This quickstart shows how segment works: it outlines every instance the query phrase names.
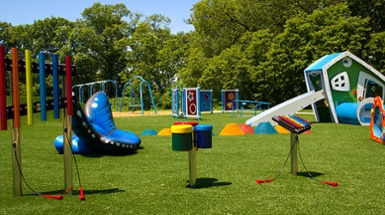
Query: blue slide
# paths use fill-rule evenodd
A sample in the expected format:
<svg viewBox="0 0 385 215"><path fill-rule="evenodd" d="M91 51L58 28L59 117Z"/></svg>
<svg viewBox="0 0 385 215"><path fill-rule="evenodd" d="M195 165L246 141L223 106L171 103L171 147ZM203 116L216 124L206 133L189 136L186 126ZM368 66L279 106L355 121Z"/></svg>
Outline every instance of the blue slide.
<svg viewBox="0 0 385 215"><path fill-rule="evenodd" d="M100 154L123 153L135 152L140 147L141 140L135 133L128 131L116 128L112 115L111 106L105 93L101 91L96 93L85 103L84 112L76 98L73 101L72 130L74 134L72 137L72 150L74 154L91 154L96 153ZM54 145L59 153L63 153L64 137L61 135L54 140Z"/></svg>

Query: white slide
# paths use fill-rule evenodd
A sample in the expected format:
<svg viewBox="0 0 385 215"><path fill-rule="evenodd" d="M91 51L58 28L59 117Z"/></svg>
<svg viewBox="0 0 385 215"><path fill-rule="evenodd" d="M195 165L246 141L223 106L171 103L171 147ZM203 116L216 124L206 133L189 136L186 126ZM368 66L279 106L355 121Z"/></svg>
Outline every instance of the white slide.
<svg viewBox="0 0 385 215"><path fill-rule="evenodd" d="M293 115L297 112L314 103L325 98L325 96L323 90L322 90L315 92L316 91L311 91L288 100L273 107L251 118L246 121L246 124L253 126L257 126L260 122L269 122L273 125L274 125L278 124L274 121L272 119L273 116L282 115Z"/></svg>

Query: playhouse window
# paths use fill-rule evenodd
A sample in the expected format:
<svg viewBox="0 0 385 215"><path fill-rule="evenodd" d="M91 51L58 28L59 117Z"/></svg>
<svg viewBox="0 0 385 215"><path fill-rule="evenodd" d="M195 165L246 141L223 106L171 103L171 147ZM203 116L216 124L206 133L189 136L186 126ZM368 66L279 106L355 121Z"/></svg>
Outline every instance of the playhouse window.
<svg viewBox="0 0 385 215"><path fill-rule="evenodd" d="M312 86L316 92L317 91L322 90L322 77L320 72L316 72L312 73L309 73L310 83L311 81Z"/></svg>

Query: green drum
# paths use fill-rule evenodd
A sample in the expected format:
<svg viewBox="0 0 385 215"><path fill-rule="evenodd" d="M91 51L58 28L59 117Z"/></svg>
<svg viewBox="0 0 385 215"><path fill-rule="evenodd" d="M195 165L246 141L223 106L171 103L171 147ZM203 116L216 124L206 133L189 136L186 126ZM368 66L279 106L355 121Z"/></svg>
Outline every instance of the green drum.
<svg viewBox="0 0 385 215"><path fill-rule="evenodd" d="M192 130L192 125L186 124L177 124L179 125L175 125L171 126L172 140L172 150L175 151L187 151L192 150L192 134L193 128Z"/></svg>

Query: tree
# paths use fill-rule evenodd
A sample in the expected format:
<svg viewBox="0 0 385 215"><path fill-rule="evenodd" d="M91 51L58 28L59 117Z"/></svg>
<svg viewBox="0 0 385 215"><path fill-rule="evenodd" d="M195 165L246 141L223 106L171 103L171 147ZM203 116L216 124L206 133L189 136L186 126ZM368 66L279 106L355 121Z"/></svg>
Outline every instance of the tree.
<svg viewBox="0 0 385 215"><path fill-rule="evenodd" d="M52 18L47 18L43 20L39 20L35 21L32 25L28 26L30 29L31 33L29 37L32 41L31 47L29 47L32 53L36 54L36 56L39 52L52 53L56 53L67 43L71 29L74 27L74 23L63 18L50 17ZM64 61L64 56L61 56L63 61Z"/></svg>
<svg viewBox="0 0 385 215"><path fill-rule="evenodd" d="M158 53L156 66L160 69L161 73L159 78L164 77L164 80L159 82L158 85L163 91L168 90L170 86L176 82L178 71L185 66L186 52L188 48L188 34L181 32L175 35L171 35L165 42L163 46Z"/></svg>
<svg viewBox="0 0 385 215"><path fill-rule="evenodd" d="M208 58L205 57L204 54L202 50L198 48L190 47L186 52L187 57L186 55L185 61L186 60L185 66L180 69L177 76L178 80L178 84L180 87L187 86L197 86L202 75L202 71L207 67L208 63Z"/></svg>
<svg viewBox="0 0 385 215"><path fill-rule="evenodd" d="M378 70L383 74L385 74L385 32L382 32L378 33L372 33L369 42L365 45L365 49L363 51L363 58L371 65Z"/></svg>
<svg viewBox="0 0 385 215"><path fill-rule="evenodd" d="M351 11L353 16L361 17L366 18L370 17L369 26L371 27L371 31L374 32L379 33L385 31L385 18L383 14L385 10L385 1L383 0L368 0L364 1L358 0L347 0L349 7L350 11Z"/></svg>
<svg viewBox="0 0 385 215"><path fill-rule="evenodd" d="M119 73L126 70L126 66L128 61L126 54L129 43L129 39L135 29L134 28L140 16L136 14L132 14L130 10L128 10L124 4L108 5L103 5L99 3L95 3L92 7L86 8L82 14L83 18L76 21L74 29L71 32L67 46L60 51L65 54L72 54L77 67L78 77L77 81L82 82L98 80L111 79L119 80ZM122 19L127 17L129 22Z"/></svg>
<svg viewBox="0 0 385 215"><path fill-rule="evenodd" d="M368 19L363 19L358 17L350 16L350 12L346 4L340 4L315 10L311 15L303 14L287 21L284 32L276 36L273 40L268 52L266 53L267 59L258 66L259 76L255 81L260 81L260 92L265 95L266 99L275 104L294 97L306 91L304 82L303 70L309 65L324 55L348 50L354 53L359 53L363 49L366 39L365 35L370 29L368 26Z"/></svg>
<svg viewBox="0 0 385 215"><path fill-rule="evenodd" d="M155 89L155 97L162 107L169 106L169 103L165 104L163 99L161 99L166 91L170 90L170 84L174 81L176 72L183 64L183 47L186 46L184 34L172 35L168 26L170 22L170 19L162 15L154 14L145 18L144 21L138 23L135 31L129 39L129 50L127 53L128 62L127 66L128 70L121 73L120 76L123 82L126 82L135 75L140 76L150 83L151 87Z"/></svg>
<svg viewBox="0 0 385 215"><path fill-rule="evenodd" d="M268 29L273 33L277 34L282 32L286 21L291 18L296 16L301 13L311 14L315 9L322 8L345 0L336 0L332 1L326 0L322 1L310 0L305 1L301 0L235 0L231 1L225 0L202 0L194 5L193 12L188 20L189 23L193 24L197 32L202 50L208 58L219 54L224 50L239 42L238 41L245 32L255 32L261 30Z"/></svg>
<svg viewBox="0 0 385 215"><path fill-rule="evenodd" d="M0 22L0 45L4 46L5 52L6 53L8 53L14 45L11 38L12 38L11 33L12 26L10 23L4 22Z"/></svg>
<svg viewBox="0 0 385 215"><path fill-rule="evenodd" d="M226 49L219 55L209 59L207 67L203 71L198 81L203 89L212 89L216 92L221 92L221 89L234 89L238 88L240 92L244 93L245 99L248 93L250 81L248 79L249 75L248 68L250 64L245 54L241 49L241 46L232 46L232 48ZM219 99L219 93L216 98Z"/></svg>

